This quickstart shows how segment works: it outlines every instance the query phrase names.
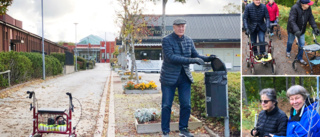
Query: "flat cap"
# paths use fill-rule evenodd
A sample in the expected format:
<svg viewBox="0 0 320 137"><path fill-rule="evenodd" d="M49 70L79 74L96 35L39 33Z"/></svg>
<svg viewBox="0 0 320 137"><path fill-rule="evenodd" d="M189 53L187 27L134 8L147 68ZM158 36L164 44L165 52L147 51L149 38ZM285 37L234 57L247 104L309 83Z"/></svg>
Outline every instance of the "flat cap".
<svg viewBox="0 0 320 137"><path fill-rule="evenodd" d="M179 18L175 20L174 19L173 25L186 24L187 23L186 20Z"/></svg>

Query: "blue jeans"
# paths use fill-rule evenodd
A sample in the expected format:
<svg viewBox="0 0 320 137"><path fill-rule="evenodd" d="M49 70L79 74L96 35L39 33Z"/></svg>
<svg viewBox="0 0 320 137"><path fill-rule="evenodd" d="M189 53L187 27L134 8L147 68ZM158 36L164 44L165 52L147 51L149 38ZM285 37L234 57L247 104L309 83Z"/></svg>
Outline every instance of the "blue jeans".
<svg viewBox="0 0 320 137"><path fill-rule="evenodd" d="M265 32L264 32L259 29L257 29L249 35L251 35L251 40L252 44L255 43L257 43L257 35L259 39L259 43L265 42ZM265 45L261 46L260 47L260 54L263 54L265 51ZM258 52L257 51L257 47L255 47L257 46L253 47L253 51L256 56Z"/></svg>
<svg viewBox="0 0 320 137"><path fill-rule="evenodd" d="M191 109L191 82L183 70L181 73L177 81L174 85L165 85L161 84L162 94L161 118L161 127L163 132L168 133L170 132L170 125L171 111L172 103L173 101L176 88L178 88L179 99L180 105L180 109L179 128L180 130L188 127L188 121L190 117Z"/></svg>
<svg viewBox="0 0 320 137"><path fill-rule="evenodd" d="M291 33L288 33L287 49L286 51L290 53L292 48L293 41L295 40L295 35ZM298 38L299 47L300 47L302 48L305 44L305 35L303 35L305 34L301 35L299 39ZM297 59L300 60L302 59L303 55L303 50L300 50L298 54L298 55Z"/></svg>

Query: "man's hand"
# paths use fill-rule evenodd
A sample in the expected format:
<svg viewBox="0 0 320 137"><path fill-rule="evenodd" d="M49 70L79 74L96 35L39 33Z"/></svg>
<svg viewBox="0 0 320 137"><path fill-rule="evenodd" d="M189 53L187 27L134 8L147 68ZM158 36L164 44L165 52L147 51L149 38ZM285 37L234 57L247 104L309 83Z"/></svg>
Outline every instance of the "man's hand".
<svg viewBox="0 0 320 137"><path fill-rule="evenodd" d="M216 55L211 54L209 57L210 62L211 61L215 59L216 57L217 59Z"/></svg>
<svg viewBox="0 0 320 137"><path fill-rule="evenodd" d="M245 34L248 35L250 34L250 32L248 28L247 27Z"/></svg>
<svg viewBox="0 0 320 137"><path fill-rule="evenodd" d="M297 31L294 35L298 37L299 39L301 35L301 31Z"/></svg>
<svg viewBox="0 0 320 137"><path fill-rule="evenodd" d="M320 33L319 29L317 28L315 28L314 31L315 35L319 35Z"/></svg>
<svg viewBox="0 0 320 137"><path fill-rule="evenodd" d="M189 59L190 63L201 65L204 65L204 61L200 58L191 58Z"/></svg>
<svg viewBox="0 0 320 137"><path fill-rule="evenodd" d="M279 25L279 19L280 18L276 17L276 21Z"/></svg>
<svg viewBox="0 0 320 137"><path fill-rule="evenodd" d="M257 133L257 130L253 130L252 133L255 137Z"/></svg>

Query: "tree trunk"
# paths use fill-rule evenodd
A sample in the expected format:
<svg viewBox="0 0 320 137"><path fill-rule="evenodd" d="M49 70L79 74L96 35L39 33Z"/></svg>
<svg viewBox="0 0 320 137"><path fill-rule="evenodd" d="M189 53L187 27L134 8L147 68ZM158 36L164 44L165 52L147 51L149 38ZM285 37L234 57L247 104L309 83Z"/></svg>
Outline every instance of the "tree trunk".
<svg viewBox="0 0 320 137"><path fill-rule="evenodd" d="M295 85L295 77L291 77L291 86Z"/></svg>
<svg viewBox="0 0 320 137"><path fill-rule="evenodd" d="M165 29L166 31L165 26L165 10L166 4L168 0L162 0L163 3L162 4L163 8L162 6L163 10L162 8L162 37L166 36L165 35Z"/></svg>
<svg viewBox="0 0 320 137"><path fill-rule="evenodd" d="M134 41L132 40L134 40L132 36L131 39L131 45L132 49L131 53L132 51L131 56L132 63L131 70L131 75L130 76L133 80L133 75L134 71L136 75L137 80L136 78L137 82L137 84L139 84L138 73L136 65L135 55L134 48ZM134 70L135 68L135 72Z"/></svg>
<svg viewBox="0 0 320 137"><path fill-rule="evenodd" d="M273 80L274 90L277 91L276 88L276 77L273 77Z"/></svg>
<svg viewBox="0 0 320 137"><path fill-rule="evenodd" d="M259 93L262 89L261 80L261 77L258 77L259 87Z"/></svg>
<svg viewBox="0 0 320 137"><path fill-rule="evenodd" d="M248 105L248 99L246 93L244 81L243 77L242 79L242 97L245 105Z"/></svg>
<svg viewBox="0 0 320 137"><path fill-rule="evenodd" d="M303 77L299 77L299 85L303 86Z"/></svg>
<svg viewBox="0 0 320 137"><path fill-rule="evenodd" d="M287 76L286 78L286 90L288 90L289 86L289 81Z"/></svg>

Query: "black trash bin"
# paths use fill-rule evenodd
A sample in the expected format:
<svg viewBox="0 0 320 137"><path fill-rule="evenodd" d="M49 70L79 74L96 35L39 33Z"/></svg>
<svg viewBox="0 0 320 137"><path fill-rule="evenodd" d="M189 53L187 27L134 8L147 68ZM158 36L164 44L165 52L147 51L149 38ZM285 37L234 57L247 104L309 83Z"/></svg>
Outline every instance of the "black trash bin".
<svg viewBox="0 0 320 137"><path fill-rule="evenodd" d="M228 92L227 85L227 71L224 63L218 58L217 58L212 61L211 62L211 66L213 70L213 72L205 72L205 76L206 96L206 108L207 116L210 117L223 117L227 116L227 90Z"/></svg>

